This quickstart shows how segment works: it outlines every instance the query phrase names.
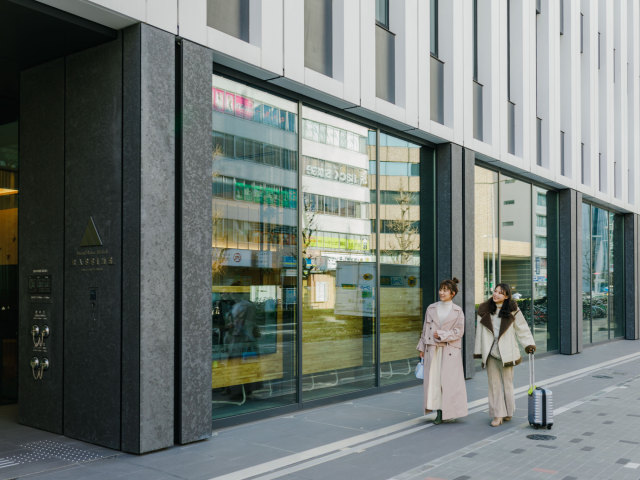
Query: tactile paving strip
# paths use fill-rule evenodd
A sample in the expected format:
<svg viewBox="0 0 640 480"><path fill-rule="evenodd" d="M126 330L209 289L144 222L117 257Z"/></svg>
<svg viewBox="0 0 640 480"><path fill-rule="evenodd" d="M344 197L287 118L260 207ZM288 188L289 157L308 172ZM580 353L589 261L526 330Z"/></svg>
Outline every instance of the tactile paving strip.
<svg viewBox="0 0 640 480"><path fill-rule="evenodd" d="M48 461L54 459L66 461L72 463L81 463L109 457L117 455L107 450L87 449L79 448L62 442L47 440L36 441L20 445L26 452L0 459L0 468L31 463L41 461Z"/></svg>

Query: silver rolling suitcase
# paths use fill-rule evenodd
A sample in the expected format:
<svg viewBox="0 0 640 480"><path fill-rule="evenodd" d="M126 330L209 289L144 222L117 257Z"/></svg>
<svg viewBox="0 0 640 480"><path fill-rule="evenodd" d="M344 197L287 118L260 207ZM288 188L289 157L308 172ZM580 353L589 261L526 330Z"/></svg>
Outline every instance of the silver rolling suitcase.
<svg viewBox="0 0 640 480"><path fill-rule="evenodd" d="M535 429L544 428L551 429L553 424L553 408L552 391L548 389L535 386L534 355L529 353L529 367L530 387L528 391L528 421Z"/></svg>

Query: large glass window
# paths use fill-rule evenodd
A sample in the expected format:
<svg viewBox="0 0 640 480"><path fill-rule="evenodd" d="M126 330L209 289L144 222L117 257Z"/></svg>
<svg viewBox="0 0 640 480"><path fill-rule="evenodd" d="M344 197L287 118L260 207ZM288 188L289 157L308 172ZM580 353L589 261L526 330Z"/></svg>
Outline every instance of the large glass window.
<svg viewBox="0 0 640 480"><path fill-rule="evenodd" d="M515 299L528 322L532 324L531 310L532 290L532 270L531 217L532 213L531 204L531 184L500 175L499 189L500 201L500 219L502 226L500 233L500 283L506 283L510 285ZM510 228L505 228L504 222L511 222ZM514 201L506 204L507 201Z"/></svg>
<svg viewBox="0 0 640 480"><path fill-rule="evenodd" d="M303 190L302 241L303 283L302 351L303 401L359 390L375 386L375 335L377 274L376 269L375 240L371 227L375 206L371 201L370 180L367 175L371 150L375 158L375 143L367 145L369 129L307 107L303 107L302 155L305 163L302 180Z"/></svg>
<svg viewBox="0 0 640 480"><path fill-rule="evenodd" d="M622 295L623 271L622 233L623 217L596 206L582 204L583 228L582 292L583 308L583 343L595 343L624 335Z"/></svg>
<svg viewBox="0 0 640 480"><path fill-rule="evenodd" d="M475 297L478 304L490 297L498 281L497 265L498 257L498 173L479 167L475 167L475 238L476 252L475 258L476 268Z"/></svg>
<svg viewBox="0 0 640 480"><path fill-rule="evenodd" d="M297 104L281 98L221 77L213 76L213 126L214 148L212 160L212 410L214 419L297 402L296 387L297 366L296 362L298 197L297 183L298 163Z"/></svg>
<svg viewBox="0 0 640 480"><path fill-rule="evenodd" d="M420 266L420 178L421 146L221 76L212 75L213 145L211 179L212 205L212 412L213 420L415 380L416 344L421 331L423 314Z"/></svg>
<svg viewBox="0 0 640 480"><path fill-rule="evenodd" d="M533 191L535 222L534 228L535 240L533 251L532 277L533 281L531 320L532 330L539 353L552 349L556 349L558 344L557 327L557 322L550 323L548 311L548 296L547 292L549 271L548 266L547 203L547 190L534 186Z"/></svg>
<svg viewBox="0 0 640 480"><path fill-rule="evenodd" d="M0 405L17 402L18 396L17 380L18 366L18 122L0 125L0 249L3 253L0 257L0 303L2 307L0 311Z"/></svg>
<svg viewBox="0 0 640 480"><path fill-rule="evenodd" d="M406 380L412 375L416 356L416 344L422 328L422 297L420 281L420 209L419 205L420 181L418 170L420 159L420 146L385 134L380 134L380 166L388 166L384 171L381 167L379 186L381 196L380 215L381 228L380 233L380 376L382 385ZM375 161L375 150L371 148L371 159ZM376 185L373 174L371 185Z"/></svg>
<svg viewBox="0 0 640 480"><path fill-rule="evenodd" d="M558 338L557 323L549 318L547 289L548 279L548 246L547 217L548 211L547 190L487 169L476 167L475 174L476 283L476 299L479 304L489 297L497 283L506 283L511 286L514 298L530 326L539 352L556 349Z"/></svg>

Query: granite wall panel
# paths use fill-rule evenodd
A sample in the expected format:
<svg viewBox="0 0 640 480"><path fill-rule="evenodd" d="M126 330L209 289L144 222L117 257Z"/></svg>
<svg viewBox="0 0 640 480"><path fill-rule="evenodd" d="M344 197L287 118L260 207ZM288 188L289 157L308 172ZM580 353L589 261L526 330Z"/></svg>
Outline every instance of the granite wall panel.
<svg viewBox="0 0 640 480"><path fill-rule="evenodd" d="M178 156L179 183L177 187L179 210L180 249L178 270L179 318L177 325L177 359L178 383L176 391L176 442L187 443L211 436L211 246L212 226L211 177L213 142L212 138L211 87L212 51L184 40L178 44L177 70L179 95L178 116L182 121L179 129Z"/></svg>
<svg viewBox="0 0 640 480"><path fill-rule="evenodd" d="M175 294L175 151L175 36L142 23L141 30L140 106L141 110L140 163L140 409L140 453L171 446L174 440Z"/></svg>
<svg viewBox="0 0 640 480"><path fill-rule="evenodd" d="M122 285L124 293L122 303L122 399L122 414L121 418L122 440L121 448L125 451L135 453L140 451L140 333L140 176L141 110L140 87L141 78L140 47L140 24L126 29L122 31L123 47L123 210L122 214L123 238L123 264L130 267L123 270Z"/></svg>
<svg viewBox="0 0 640 480"><path fill-rule="evenodd" d="M64 322L64 432L67 436L116 449L120 449L121 353L121 291L122 253L121 236L122 185L122 42L118 40L66 57L65 110L65 297Z"/></svg>
<svg viewBox="0 0 640 480"><path fill-rule="evenodd" d="M638 324L639 318L637 306L638 302L638 287L639 283L638 258L638 215L634 214L626 214L624 217L624 238L625 270L624 274L625 280L625 339L635 340L639 338Z"/></svg>
<svg viewBox="0 0 640 480"><path fill-rule="evenodd" d="M64 188L64 58L22 72L20 82L20 212L29 212L20 216L19 225L19 319L19 421L23 424L62 434L63 386L63 312ZM51 276L50 301L39 295L30 296L28 280L35 270ZM34 348L31 332L33 324L50 326L50 334L42 348ZM51 365L39 381L34 379L29 360L34 356L48 359ZM48 318L34 320L36 310L45 312Z"/></svg>

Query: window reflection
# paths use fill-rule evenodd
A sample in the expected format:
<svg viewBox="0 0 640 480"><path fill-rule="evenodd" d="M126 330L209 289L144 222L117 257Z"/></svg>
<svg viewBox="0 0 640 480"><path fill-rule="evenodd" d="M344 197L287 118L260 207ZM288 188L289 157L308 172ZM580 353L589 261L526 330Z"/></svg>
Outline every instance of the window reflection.
<svg viewBox="0 0 640 480"><path fill-rule="evenodd" d="M212 159L212 404L213 419L292 403L296 401L295 331L297 294L297 212L298 204L297 181L297 104L218 76L213 76L213 129L214 149Z"/></svg>
<svg viewBox="0 0 640 480"><path fill-rule="evenodd" d="M371 221L375 203L371 204L368 152L375 151L375 135L371 137L367 128L303 106L303 140L302 144L303 168L303 222L302 227L303 283L302 352L303 400L310 400L375 386L376 257ZM374 138L374 143L367 145L367 138Z"/></svg>
<svg viewBox="0 0 640 480"><path fill-rule="evenodd" d="M380 229L380 376L382 385L405 381L412 375L416 356L415 345L422 328L422 292L420 282L420 180L419 176L420 146L382 133L380 138Z"/></svg>
<svg viewBox="0 0 640 480"><path fill-rule="evenodd" d="M535 337L538 352L543 352L551 348L557 348L558 332L554 322L550 322L548 307L548 250L547 217L548 213L547 190L477 166L475 172L476 297L478 303L489 297L497 283L504 282L512 286L513 296L528 322Z"/></svg>
<svg viewBox="0 0 640 480"><path fill-rule="evenodd" d="M490 296L498 281L497 275L498 245L498 173L479 167L475 167L475 244L476 248L475 263L476 276L475 297L478 304L485 300Z"/></svg>
<svg viewBox="0 0 640 480"><path fill-rule="evenodd" d="M534 203L533 210L535 215L534 232L535 242L533 248L532 278L533 282L532 329L538 352L546 352L549 344L555 344L550 327L547 290L548 284L547 220L547 190L533 186L533 195Z"/></svg>
<svg viewBox="0 0 640 480"><path fill-rule="evenodd" d="M623 289L623 244L623 217L607 210L587 204L582 204L583 235L582 288L583 314L583 343L593 343L624 336L623 309L623 295L616 295Z"/></svg>
<svg viewBox="0 0 640 480"><path fill-rule="evenodd" d="M532 247L531 243L532 219L532 185L500 174L499 190L500 200L500 218L502 225L500 232L500 281L510 285L513 293L513 297L528 323L533 327L532 306L533 293L532 288ZM544 252L546 257L546 242L544 247L538 249L538 253ZM505 227L504 222L511 222L511 226Z"/></svg>

